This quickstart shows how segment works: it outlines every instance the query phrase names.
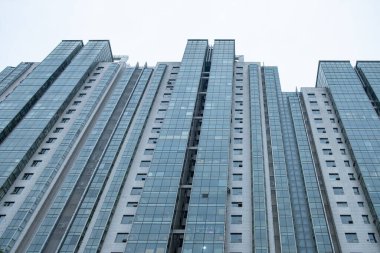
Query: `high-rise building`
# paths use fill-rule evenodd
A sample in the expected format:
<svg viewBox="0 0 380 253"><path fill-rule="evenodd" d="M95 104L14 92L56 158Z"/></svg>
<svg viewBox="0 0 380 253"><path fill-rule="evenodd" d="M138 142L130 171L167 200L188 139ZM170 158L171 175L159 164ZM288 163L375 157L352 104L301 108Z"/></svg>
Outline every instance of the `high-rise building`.
<svg viewBox="0 0 380 253"><path fill-rule="evenodd" d="M126 62L127 56L113 57L109 41L90 41L85 45L80 41L62 41L41 63L21 63L16 67L7 67L0 74L0 249L5 252L34 252L179 253L224 252L228 253L363 252L380 252L380 101L380 62L358 62L354 68L347 61L320 61L315 88L306 88L293 92L282 92L277 68L264 66L256 62L246 62L235 54L235 40L215 40L213 47L205 40L189 40L181 62L160 62L155 67L141 66L130 67Z"/></svg>

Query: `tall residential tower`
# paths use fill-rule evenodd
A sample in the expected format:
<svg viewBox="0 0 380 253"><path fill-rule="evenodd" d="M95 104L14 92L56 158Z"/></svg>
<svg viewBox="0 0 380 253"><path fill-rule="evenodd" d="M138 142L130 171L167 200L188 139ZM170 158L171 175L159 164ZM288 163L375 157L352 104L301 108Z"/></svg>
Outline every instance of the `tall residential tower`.
<svg viewBox="0 0 380 253"><path fill-rule="evenodd" d="M293 92L282 92L277 67L267 67L235 56L235 40L216 40L212 46L205 40L189 40L181 62L159 62L155 67L141 66L130 67L125 61L126 57L113 57L109 42L93 40L84 45L82 41L62 41L41 63L21 63L16 67L7 67L0 74L0 249L5 252L199 253L203 252L230 253L264 253L327 252L380 253L380 62L358 62L354 68L346 61L323 61L319 63L316 87Z"/></svg>

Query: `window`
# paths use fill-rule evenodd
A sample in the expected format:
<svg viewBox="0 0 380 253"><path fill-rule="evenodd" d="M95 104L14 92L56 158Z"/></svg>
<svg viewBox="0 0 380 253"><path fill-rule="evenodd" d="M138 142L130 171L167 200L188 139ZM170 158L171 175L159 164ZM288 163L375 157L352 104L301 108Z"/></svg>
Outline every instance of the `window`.
<svg viewBox="0 0 380 253"><path fill-rule="evenodd" d="M65 123L69 121L71 119L69 118L62 118L61 123Z"/></svg>
<svg viewBox="0 0 380 253"><path fill-rule="evenodd" d="M243 167L242 162L243 161L233 161L233 167L238 168L236 167L241 168Z"/></svg>
<svg viewBox="0 0 380 253"><path fill-rule="evenodd" d="M333 187L333 191L335 195L344 195L344 192L343 187Z"/></svg>
<svg viewBox="0 0 380 253"><path fill-rule="evenodd" d="M340 207L348 207L348 203L346 202L337 202L337 206Z"/></svg>
<svg viewBox="0 0 380 253"><path fill-rule="evenodd" d="M371 224L370 223L368 215L362 215L362 217L363 223L367 224Z"/></svg>
<svg viewBox="0 0 380 253"><path fill-rule="evenodd" d="M335 133L339 133L339 129L337 128L333 128L333 132Z"/></svg>
<svg viewBox="0 0 380 253"><path fill-rule="evenodd" d="M333 154L331 149L324 149L322 150L324 155L333 155Z"/></svg>
<svg viewBox="0 0 380 253"><path fill-rule="evenodd" d="M97 76L101 73L98 72L95 72L94 71L93 76Z"/></svg>
<svg viewBox="0 0 380 253"><path fill-rule="evenodd" d="M355 180L354 173L348 173L349 180L354 181Z"/></svg>
<svg viewBox="0 0 380 253"><path fill-rule="evenodd" d="M156 144L157 142L157 138L149 138L148 141L149 144Z"/></svg>
<svg viewBox="0 0 380 253"><path fill-rule="evenodd" d="M231 224L242 224L242 215L231 215Z"/></svg>
<svg viewBox="0 0 380 253"><path fill-rule="evenodd" d="M243 154L243 150L241 149L233 149L233 154L236 155L242 155Z"/></svg>
<svg viewBox="0 0 380 253"><path fill-rule="evenodd" d="M74 101L73 104L75 106L80 104L82 102L80 101Z"/></svg>
<svg viewBox="0 0 380 253"><path fill-rule="evenodd" d="M83 89L86 90L90 89L92 86L88 85L86 85L86 87L85 85Z"/></svg>
<svg viewBox="0 0 380 253"><path fill-rule="evenodd" d="M359 188L357 187L353 187L353 191L355 195L360 195Z"/></svg>
<svg viewBox="0 0 380 253"><path fill-rule="evenodd" d="M333 123L335 123L335 119L334 118L330 118L330 122Z"/></svg>
<svg viewBox="0 0 380 253"><path fill-rule="evenodd" d="M338 144L342 144L343 143L341 138L336 138Z"/></svg>
<svg viewBox="0 0 380 253"><path fill-rule="evenodd" d="M324 103L327 107L329 104L329 102L328 101L324 101Z"/></svg>
<svg viewBox="0 0 380 253"><path fill-rule="evenodd" d="M3 206L8 206L6 207L14 206L12 205L16 202L12 201L7 201L5 202L4 202Z"/></svg>
<svg viewBox="0 0 380 253"><path fill-rule="evenodd" d="M144 160L140 162L140 167L149 167L151 163L152 162L148 160Z"/></svg>
<svg viewBox="0 0 380 253"><path fill-rule="evenodd" d="M345 153L346 155L346 150L344 149L340 149L340 153L344 155Z"/></svg>
<svg viewBox="0 0 380 253"><path fill-rule="evenodd" d="M15 187L12 193L10 194L19 194L23 191L24 187Z"/></svg>
<svg viewBox="0 0 380 253"><path fill-rule="evenodd" d="M143 173L138 173L136 176L135 180L138 181L145 181L147 176L147 174Z"/></svg>
<svg viewBox="0 0 380 253"><path fill-rule="evenodd" d="M337 173L329 173L329 176L330 180L335 180L339 181L340 179L339 174Z"/></svg>
<svg viewBox="0 0 380 253"><path fill-rule="evenodd" d="M345 233L345 236L348 243L358 243L359 241L356 233Z"/></svg>
<svg viewBox="0 0 380 253"><path fill-rule="evenodd" d="M240 173L236 174L233 174L233 181L242 181L242 174Z"/></svg>
<svg viewBox="0 0 380 253"><path fill-rule="evenodd" d="M78 97L84 97L86 94L87 93L79 93Z"/></svg>
<svg viewBox="0 0 380 253"><path fill-rule="evenodd" d="M336 164L334 160L327 160L326 162L326 166L329 167L336 167Z"/></svg>
<svg viewBox="0 0 380 253"><path fill-rule="evenodd" d="M234 132L237 133L243 133L243 129L241 128L234 128Z"/></svg>
<svg viewBox="0 0 380 253"><path fill-rule="evenodd" d="M127 202L126 208L127 207L137 207L138 206L138 202Z"/></svg>
<svg viewBox="0 0 380 253"><path fill-rule="evenodd" d="M322 97L326 98L327 97L325 93L322 93Z"/></svg>
<svg viewBox="0 0 380 253"><path fill-rule="evenodd" d="M43 160L34 160L31 165L31 167L35 167L39 165L42 161Z"/></svg>
<svg viewBox="0 0 380 253"><path fill-rule="evenodd" d="M235 195L242 195L242 187L233 187L232 190L232 194Z"/></svg>
<svg viewBox="0 0 380 253"><path fill-rule="evenodd" d="M133 187L131 191L131 195L141 195L142 192L142 188L140 187Z"/></svg>
<svg viewBox="0 0 380 253"><path fill-rule="evenodd" d="M344 161L345 167L350 167L350 162L347 160Z"/></svg>
<svg viewBox="0 0 380 253"><path fill-rule="evenodd" d="M121 222L121 224L131 224L133 223L134 215L123 215Z"/></svg>
<svg viewBox="0 0 380 253"><path fill-rule="evenodd" d="M117 233L116 237L114 242L117 243L126 243L127 241L128 233Z"/></svg>
<svg viewBox="0 0 380 253"><path fill-rule="evenodd" d="M48 143L53 143L58 139L56 138L50 138L45 142Z"/></svg>
<svg viewBox="0 0 380 253"><path fill-rule="evenodd" d="M96 81L96 79L90 79L86 82L88 83L92 83Z"/></svg>
<svg viewBox="0 0 380 253"><path fill-rule="evenodd" d="M65 113L67 114L71 114L75 112L77 110L75 109L70 109Z"/></svg>
<svg viewBox="0 0 380 253"><path fill-rule="evenodd" d="M364 202L357 202L358 206L360 207L364 207Z"/></svg>
<svg viewBox="0 0 380 253"><path fill-rule="evenodd" d="M235 118L236 123L243 123L243 119L241 118Z"/></svg>
<svg viewBox="0 0 380 253"><path fill-rule="evenodd" d="M64 129L62 127L58 127L54 129L53 132L54 133L58 133L62 131Z"/></svg>
<svg viewBox="0 0 380 253"><path fill-rule="evenodd" d="M327 112L328 114L332 114L332 110L330 109L328 109Z"/></svg>
<svg viewBox="0 0 380 253"><path fill-rule="evenodd" d="M145 149L144 154L145 155L153 155L154 151L154 149Z"/></svg>
<svg viewBox="0 0 380 253"><path fill-rule="evenodd" d="M24 173L23 178L22 176L22 180L29 180L33 175L33 173Z"/></svg>
<svg viewBox="0 0 380 253"><path fill-rule="evenodd" d="M324 128L317 128L317 132L320 133L326 133L326 129Z"/></svg>
<svg viewBox="0 0 380 253"><path fill-rule="evenodd" d="M0 225L4 219L5 219L6 215L2 214L0 214Z"/></svg>
<svg viewBox="0 0 380 253"><path fill-rule="evenodd" d="M241 202L233 202L231 203L232 207L242 207L243 205L243 203Z"/></svg>
<svg viewBox="0 0 380 253"><path fill-rule="evenodd" d="M374 233L368 233L368 241L371 243L377 243L377 241Z"/></svg>
<svg viewBox="0 0 380 253"><path fill-rule="evenodd" d="M95 69L98 70L104 69L104 67L103 66L99 66Z"/></svg>
<svg viewBox="0 0 380 253"><path fill-rule="evenodd" d="M310 101L310 103L312 106L316 106L317 105L317 101Z"/></svg>
<svg viewBox="0 0 380 253"><path fill-rule="evenodd" d="M163 123L164 119L162 118L156 118L155 121L155 123Z"/></svg>
<svg viewBox="0 0 380 253"><path fill-rule="evenodd" d="M241 138L234 138L234 144L242 144L243 143L243 139Z"/></svg>
<svg viewBox="0 0 380 253"><path fill-rule="evenodd" d="M340 215L341 220L342 224L353 224L353 221L351 215Z"/></svg>
<svg viewBox="0 0 380 253"><path fill-rule="evenodd" d="M309 93L307 94L309 98L315 98L315 96L316 98L315 93Z"/></svg>
<svg viewBox="0 0 380 253"><path fill-rule="evenodd" d="M230 235L231 237L231 241L229 242L234 243L242 243L242 233L231 233Z"/></svg>
<svg viewBox="0 0 380 253"><path fill-rule="evenodd" d="M312 112L314 114L320 114L320 110L318 109L313 109Z"/></svg>
<svg viewBox="0 0 380 253"><path fill-rule="evenodd" d="M48 148L42 148L38 154L43 154L47 153L50 149Z"/></svg>
<svg viewBox="0 0 380 253"><path fill-rule="evenodd" d="M320 143L325 144L329 144L328 138L320 138Z"/></svg>
<svg viewBox="0 0 380 253"><path fill-rule="evenodd" d="M152 128L151 133L160 133L160 129L162 128Z"/></svg>
<svg viewBox="0 0 380 253"><path fill-rule="evenodd" d="M322 121L323 123L322 118L314 118L314 121L317 123L322 123Z"/></svg>

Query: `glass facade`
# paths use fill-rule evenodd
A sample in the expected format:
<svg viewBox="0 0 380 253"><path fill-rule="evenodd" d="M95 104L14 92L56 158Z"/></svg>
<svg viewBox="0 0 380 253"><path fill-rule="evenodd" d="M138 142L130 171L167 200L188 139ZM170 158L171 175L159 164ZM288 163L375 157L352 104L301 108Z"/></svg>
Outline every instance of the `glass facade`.
<svg viewBox="0 0 380 253"><path fill-rule="evenodd" d="M127 57L113 57L109 42L93 40L84 45L82 41L63 41L40 63L21 63L15 67L6 67L0 74L0 251L5 252L111 252L150 253L177 252L187 253L210 252L228 253L301 252L380 252L379 233L380 188L378 167L380 154L379 122L380 62L358 62L354 69L349 62L333 61L320 61L316 87L294 92L281 92L278 68L244 61L243 57L235 56L235 40L216 40L212 46L207 40L189 40L181 62L161 62L154 67L140 66L131 67L124 61Z"/></svg>

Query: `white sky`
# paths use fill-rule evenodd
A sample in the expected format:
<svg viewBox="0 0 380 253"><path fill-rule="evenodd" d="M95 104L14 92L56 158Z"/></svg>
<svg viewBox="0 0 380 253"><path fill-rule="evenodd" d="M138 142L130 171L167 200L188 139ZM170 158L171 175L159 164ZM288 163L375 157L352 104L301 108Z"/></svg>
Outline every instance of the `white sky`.
<svg viewBox="0 0 380 253"><path fill-rule="evenodd" d="M149 65L155 65L157 61L180 61L188 38L196 39L201 38L209 39L212 44L214 39L236 39L236 54L243 54L246 61L258 61L270 65L278 66L283 90L294 91L296 86L314 86L318 63L319 60L351 60L352 64L357 60L380 60L380 0L207 0L68 0L0 0L0 69L17 64L22 61L41 61L62 39L109 39L114 54L129 54L131 64L148 62Z"/></svg>

